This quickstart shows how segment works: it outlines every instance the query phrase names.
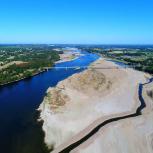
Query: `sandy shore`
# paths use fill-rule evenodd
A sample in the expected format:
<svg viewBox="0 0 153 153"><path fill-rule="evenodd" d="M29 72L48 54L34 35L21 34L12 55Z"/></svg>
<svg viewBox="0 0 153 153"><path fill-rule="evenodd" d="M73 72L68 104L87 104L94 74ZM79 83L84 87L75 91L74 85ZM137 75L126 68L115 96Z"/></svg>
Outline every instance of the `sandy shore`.
<svg viewBox="0 0 153 153"><path fill-rule="evenodd" d="M60 60L55 63L57 63L66 62L74 60L80 57L81 56L85 55L78 52L75 52L70 50L66 50L66 52L65 50L63 54L60 54Z"/></svg>
<svg viewBox="0 0 153 153"><path fill-rule="evenodd" d="M153 83L144 86L143 92L143 96L146 103L146 107L144 110L142 115L134 118L131 118L109 124L103 128L98 132L89 140L84 143L74 150L71 152L84 153L94 153L92 152L101 153L107 153L105 152L112 153L152 153L153 151L153 98L150 93L153 93Z"/></svg>
<svg viewBox="0 0 153 153"><path fill-rule="evenodd" d="M44 132L45 130L45 141L49 148L53 148L52 147L56 148L54 152L59 152L61 149L78 140L90 131L94 127L99 123L109 118L117 116L121 116L124 114L128 114L135 111L140 104L138 97L138 84L141 82L145 82L146 80L145 74L131 69L98 69L94 70L90 69L78 74L76 74L61 82L54 88L49 88L47 92L47 96L45 97L43 102L40 106L39 110L41 110L41 118L44 122L43 127ZM97 61L91 66L100 67L118 67L113 63L107 60L101 59Z"/></svg>

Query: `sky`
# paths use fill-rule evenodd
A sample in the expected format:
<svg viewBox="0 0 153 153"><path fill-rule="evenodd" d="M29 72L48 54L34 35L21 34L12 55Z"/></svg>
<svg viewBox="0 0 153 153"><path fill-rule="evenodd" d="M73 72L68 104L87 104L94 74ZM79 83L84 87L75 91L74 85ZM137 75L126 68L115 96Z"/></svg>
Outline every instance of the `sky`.
<svg viewBox="0 0 153 153"><path fill-rule="evenodd" d="M153 44L153 0L0 0L0 43L44 43L55 44L53 43L62 44Z"/></svg>

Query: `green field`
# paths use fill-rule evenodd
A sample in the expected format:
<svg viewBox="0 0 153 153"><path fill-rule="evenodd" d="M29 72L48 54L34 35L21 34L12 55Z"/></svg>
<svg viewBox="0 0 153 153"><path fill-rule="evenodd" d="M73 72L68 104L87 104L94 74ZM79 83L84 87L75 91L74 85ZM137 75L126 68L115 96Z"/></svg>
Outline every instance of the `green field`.
<svg viewBox="0 0 153 153"><path fill-rule="evenodd" d="M43 71L47 68L49 68L53 66L55 62L59 60L60 59L59 54L59 52L57 52L48 47L44 46L46 47L40 46L42 47L37 46L31 47L24 46L20 47L14 46L8 47L10 46L6 46L4 47L0 47L0 85L4 84L32 76Z"/></svg>

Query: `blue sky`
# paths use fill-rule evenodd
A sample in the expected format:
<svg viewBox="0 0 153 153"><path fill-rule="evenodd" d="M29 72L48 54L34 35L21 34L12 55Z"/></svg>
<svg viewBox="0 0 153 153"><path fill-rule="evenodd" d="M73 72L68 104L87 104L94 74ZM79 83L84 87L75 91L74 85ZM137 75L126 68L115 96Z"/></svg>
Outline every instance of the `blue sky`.
<svg viewBox="0 0 153 153"><path fill-rule="evenodd" d="M0 0L0 43L82 43L86 44L90 43L95 44L153 44L153 0Z"/></svg>

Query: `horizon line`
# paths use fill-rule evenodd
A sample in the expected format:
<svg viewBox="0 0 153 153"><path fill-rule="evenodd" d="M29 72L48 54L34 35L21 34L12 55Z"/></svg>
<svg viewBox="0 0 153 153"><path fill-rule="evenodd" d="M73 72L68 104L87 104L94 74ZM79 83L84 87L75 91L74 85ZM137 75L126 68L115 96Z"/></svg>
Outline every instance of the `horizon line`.
<svg viewBox="0 0 153 153"><path fill-rule="evenodd" d="M149 44L145 43L144 44L142 43L138 44L136 43L120 43L122 44L116 43L0 43L0 45L153 45L153 42L152 44L148 43Z"/></svg>

